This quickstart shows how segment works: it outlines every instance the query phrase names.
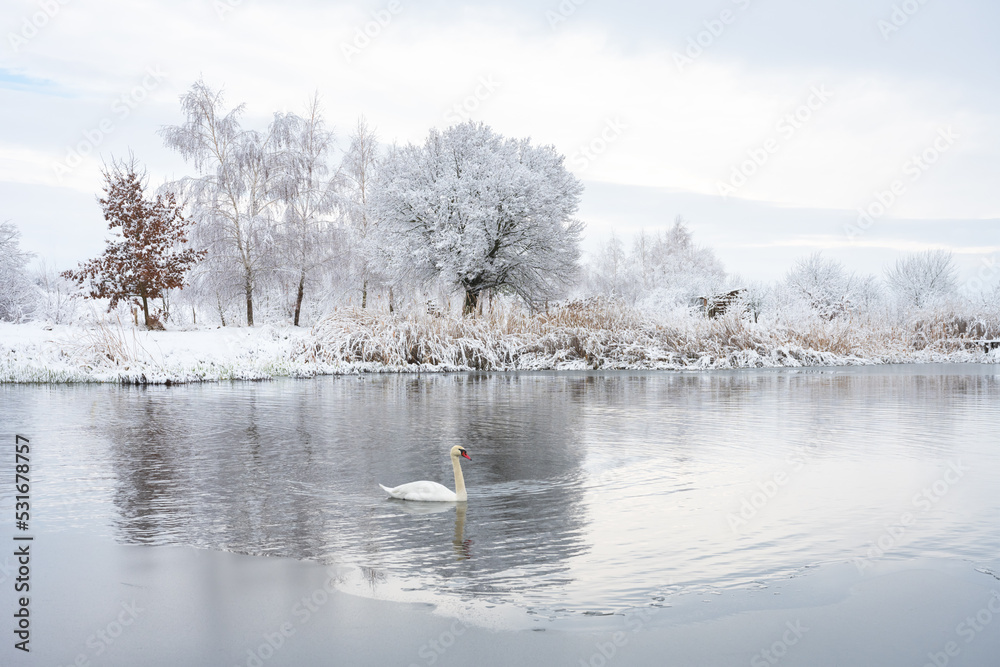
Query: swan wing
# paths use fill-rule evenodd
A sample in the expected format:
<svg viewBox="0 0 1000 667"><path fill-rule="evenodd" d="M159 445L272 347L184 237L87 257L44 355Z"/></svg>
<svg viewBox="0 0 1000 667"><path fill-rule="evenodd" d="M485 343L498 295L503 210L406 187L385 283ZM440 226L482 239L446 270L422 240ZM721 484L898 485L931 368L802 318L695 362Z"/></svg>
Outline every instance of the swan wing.
<svg viewBox="0 0 1000 667"><path fill-rule="evenodd" d="M455 492L438 483L430 481L417 481L390 488L380 484L382 489L393 498L415 501L434 502L455 502L457 497Z"/></svg>

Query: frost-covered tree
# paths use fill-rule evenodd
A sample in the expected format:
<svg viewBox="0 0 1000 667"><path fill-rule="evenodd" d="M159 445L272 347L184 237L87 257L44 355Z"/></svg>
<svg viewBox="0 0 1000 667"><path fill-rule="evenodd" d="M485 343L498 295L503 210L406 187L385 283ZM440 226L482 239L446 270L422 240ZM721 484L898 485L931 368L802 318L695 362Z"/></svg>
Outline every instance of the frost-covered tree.
<svg viewBox="0 0 1000 667"><path fill-rule="evenodd" d="M199 79L181 98L181 108L185 118L181 125L163 127L160 132L167 146L178 151L184 159L192 162L199 175L171 185L184 193L198 227L194 235L199 245L209 250L208 268L225 282L237 284L245 301L247 325L254 325L254 298L263 274L274 265L273 241L279 194L275 187L277 144L274 123L266 133L241 128L240 121L244 108L243 103L226 112L221 91L214 91Z"/></svg>
<svg viewBox="0 0 1000 667"><path fill-rule="evenodd" d="M380 267L384 264L374 231L377 220L372 211L372 201L376 185L381 154L377 136L364 119L360 118L350 140L350 144L341 161L339 183L341 192L340 201L343 218L351 235L354 251L350 257L360 287L361 307L367 308L369 289L385 280ZM393 301L390 297L390 310Z"/></svg>
<svg viewBox="0 0 1000 667"><path fill-rule="evenodd" d="M658 233L647 243L645 275L649 276L649 288L660 292L660 298L671 296L678 301L685 301L695 296L710 296L722 288L726 280L726 273L721 263L711 249L694 245L692 234L682 216L677 216L672 227L664 233Z"/></svg>
<svg viewBox="0 0 1000 667"><path fill-rule="evenodd" d="M139 172L134 158L128 161L117 161L103 170L105 197L98 199L112 235L102 256L82 264L77 271L65 271L62 276L79 284L89 283L88 298L110 299L109 311L122 301L132 301L142 307L146 328L154 326L149 307L149 300L165 297L166 290L183 287L186 272L206 253L189 248L181 248L186 244L189 225L172 193L157 195L155 199L147 199L145 195L146 178L144 172Z"/></svg>
<svg viewBox="0 0 1000 667"><path fill-rule="evenodd" d="M311 101L305 117L290 113L276 115L274 124L277 152L274 167L276 172L274 189L284 208L277 234L283 262L282 270L289 271L293 274L296 286L293 322L298 327L307 279L333 259L329 237L333 231L331 217L336 202L333 180L329 167L329 153L333 147L334 133L326 129L317 94Z"/></svg>
<svg viewBox="0 0 1000 667"><path fill-rule="evenodd" d="M380 227L379 237L388 246L396 272L424 280L443 278L465 293L463 312L473 313L484 290L510 290L531 304L556 296L569 287L576 274L582 223L574 219L583 185L563 166L564 158L551 146L532 146L529 139L507 139L481 123L469 122L440 131L432 130L423 146L409 145L392 153L385 162L373 205Z"/></svg>
<svg viewBox="0 0 1000 667"><path fill-rule="evenodd" d="M745 285L736 302L741 311L747 313L754 323L758 323L763 314L773 307L775 299L774 290L772 285L758 281L739 281Z"/></svg>
<svg viewBox="0 0 1000 667"><path fill-rule="evenodd" d="M588 282L591 289L597 293L620 298L631 304L642 302L643 307L661 310L688 303L695 296L710 296L721 290L726 281L726 274L721 263L711 249L700 247L694 244L692 235L682 217L678 216L671 227L665 231L659 230L652 234L642 230L634 237L631 252L626 254L622 243L613 234L611 239L595 257L589 268Z"/></svg>
<svg viewBox="0 0 1000 667"><path fill-rule="evenodd" d="M894 265L885 271L885 282L903 307L912 307L921 308L938 303L954 296L957 291L956 271L951 253L941 250L934 250L918 253L912 253L896 261Z"/></svg>
<svg viewBox="0 0 1000 667"><path fill-rule="evenodd" d="M798 260L786 277L786 284L793 294L806 303L811 310L825 319L831 319L850 310L852 293L856 284L856 278L846 270L841 262L824 257L821 252L816 252L805 258Z"/></svg>
<svg viewBox="0 0 1000 667"><path fill-rule="evenodd" d="M642 290L642 279L641 270L637 270L636 263L632 261L635 253L631 257L626 253L624 243L613 231L607 241L589 263L587 274L588 289L593 292L614 299L621 299L632 306Z"/></svg>
<svg viewBox="0 0 1000 667"><path fill-rule="evenodd" d="M187 286L179 296L179 300L184 301L186 306L190 306L192 323L198 324L198 310L205 308L217 317L222 326L227 326L230 322L238 320L238 316L245 306L244 295L238 282L233 280L233 274L220 272L218 262L213 262L207 257L205 261L199 262L189 274Z"/></svg>
<svg viewBox="0 0 1000 667"><path fill-rule="evenodd" d="M40 293L40 299L36 315L55 324L64 324L72 322L76 318L78 302L78 291L73 281L67 279L44 260L40 260L36 265L33 275L33 281Z"/></svg>
<svg viewBox="0 0 1000 667"><path fill-rule="evenodd" d="M20 250L20 232L16 226L8 220L0 224L0 321L19 321L31 313L37 301L38 295L27 274L26 267L33 254Z"/></svg>
<svg viewBox="0 0 1000 667"><path fill-rule="evenodd" d="M871 315L877 314L884 315L884 312L880 312L886 305L884 284L873 275L855 275L851 285L849 299L851 308L853 312Z"/></svg>

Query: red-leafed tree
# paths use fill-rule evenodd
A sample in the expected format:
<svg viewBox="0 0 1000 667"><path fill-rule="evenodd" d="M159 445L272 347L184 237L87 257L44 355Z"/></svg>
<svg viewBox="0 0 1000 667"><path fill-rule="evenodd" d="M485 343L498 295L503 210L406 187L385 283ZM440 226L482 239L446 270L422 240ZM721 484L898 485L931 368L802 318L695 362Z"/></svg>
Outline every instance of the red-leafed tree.
<svg viewBox="0 0 1000 667"><path fill-rule="evenodd" d="M187 233L190 222L184 218L173 194L157 195L154 200L145 197L146 173L138 170L135 158L126 161L115 161L103 170L105 196L99 200L113 237L109 240L102 256L80 265L78 271L66 271L62 275L81 285L88 281L90 289L87 298L110 298L109 311L122 301L130 301L142 307L147 329L155 324L149 313L149 300L162 297L167 289L184 287L184 275L206 252L183 247L187 242Z"/></svg>

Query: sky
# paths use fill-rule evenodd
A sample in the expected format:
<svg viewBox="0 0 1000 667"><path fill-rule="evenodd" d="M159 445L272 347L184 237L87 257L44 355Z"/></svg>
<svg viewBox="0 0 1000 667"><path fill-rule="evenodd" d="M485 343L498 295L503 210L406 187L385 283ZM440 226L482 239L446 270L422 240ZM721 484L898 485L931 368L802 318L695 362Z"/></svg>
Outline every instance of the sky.
<svg viewBox="0 0 1000 667"><path fill-rule="evenodd" d="M778 280L803 256L819 250L860 273L878 273L905 253L939 248L952 251L965 281L1000 282L1000 41L1000 3L968 0L741 0L637 2L600 0L469 2L395 0L343 3L312 0L180 0L172 2L93 0L5 0L0 31L0 218L19 225L23 247L60 270L102 252L106 228L98 204L102 162L134 151L155 185L195 171L162 143L158 129L181 121L178 99L198 79L223 90L228 105L245 103L244 126L264 129L275 111L302 111L315 92L342 145L361 115L387 144L420 143L429 131L469 119L483 121L502 134L554 145L585 186L578 217L588 225L583 250L597 253L613 232L627 242L636 231L666 229L679 214L687 220L697 243L714 248L727 270L750 280Z"/></svg>

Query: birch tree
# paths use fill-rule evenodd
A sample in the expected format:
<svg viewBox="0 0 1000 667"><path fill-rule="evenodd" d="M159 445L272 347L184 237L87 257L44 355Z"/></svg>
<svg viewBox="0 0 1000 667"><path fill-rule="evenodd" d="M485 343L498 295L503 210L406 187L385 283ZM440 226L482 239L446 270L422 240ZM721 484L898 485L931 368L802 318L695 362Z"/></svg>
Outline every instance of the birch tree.
<svg viewBox="0 0 1000 667"><path fill-rule="evenodd" d="M332 247L329 237L333 231L330 216L334 209L336 201L329 165L329 153L333 147L334 135L325 126L320 107L318 95L314 95L304 117L289 113L276 115L274 125L278 149L276 164L276 191L284 207L279 233L283 269L294 272L297 287L294 305L294 325L298 327L307 278L332 260Z"/></svg>
<svg viewBox="0 0 1000 667"><path fill-rule="evenodd" d="M382 283L382 277L379 248L372 233L377 222L372 212L372 200L378 172L380 153L377 136L362 116L358 121L350 140L350 144L341 161L340 173L341 205L344 220L351 234L355 251L352 257L360 287L362 309L367 307L369 289L373 283ZM392 299L390 295L390 311L392 307Z"/></svg>
<svg viewBox="0 0 1000 667"><path fill-rule="evenodd" d="M484 290L509 290L531 304L560 295L576 276L582 223L574 219L583 187L564 166L564 158L551 146L532 146L529 139L506 139L481 123L469 122L440 131L432 129L423 146L409 145L392 153L384 164L373 207L380 222L379 236L391 245L392 264L399 274L426 280L442 278L465 293L463 312L474 313Z"/></svg>
<svg viewBox="0 0 1000 667"><path fill-rule="evenodd" d="M245 301L247 325L254 325L254 296L262 275L273 258L270 254L278 199L273 180L275 148L274 125L265 133L243 129L239 121L246 105L240 104L226 112L221 91L214 91L199 79L180 99L185 121L180 125L162 127L160 133L168 147L178 151L185 160L191 162L200 175L184 179L175 185L185 194L192 209L192 216L198 220L197 238L209 251L210 268L238 282Z"/></svg>

